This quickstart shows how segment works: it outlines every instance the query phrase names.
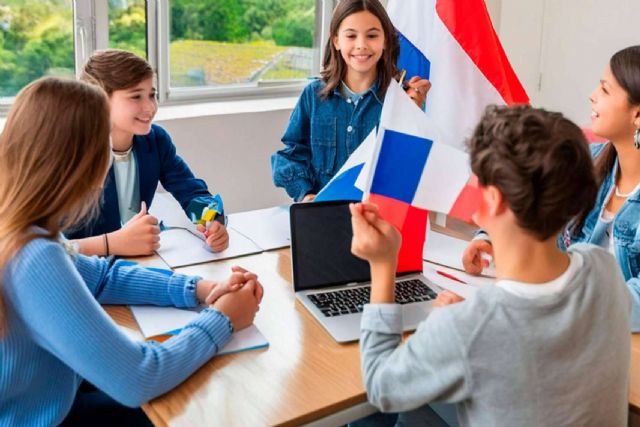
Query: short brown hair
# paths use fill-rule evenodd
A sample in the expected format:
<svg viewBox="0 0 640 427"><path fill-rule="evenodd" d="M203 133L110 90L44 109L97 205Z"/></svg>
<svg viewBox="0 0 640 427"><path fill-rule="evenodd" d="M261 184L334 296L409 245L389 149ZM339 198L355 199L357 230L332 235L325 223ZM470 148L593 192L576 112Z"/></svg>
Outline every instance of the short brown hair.
<svg viewBox="0 0 640 427"><path fill-rule="evenodd" d="M343 20L352 14L364 11L368 11L380 20L385 39L385 44L383 54L377 64L378 96L384 96L390 82L398 73L396 64L400 51L399 41L394 27L384 7L378 0L340 0L334 11L330 25L330 33L325 48L321 76L326 85L320 92L321 98L327 98L346 76L347 67L340 53L333 44L333 38L337 36L339 28Z"/></svg>
<svg viewBox="0 0 640 427"><path fill-rule="evenodd" d="M583 131L561 114L521 105L512 107L489 106L468 142L471 158L471 167L482 186L494 185L499 189L516 218L519 226L540 240L546 240L559 232L572 219L590 210L595 202L597 186L591 158Z"/></svg>
<svg viewBox="0 0 640 427"><path fill-rule="evenodd" d="M149 78L154 76L153 70L149 63L144 59L130 52L116 49L97 50L88 60L84 67L80 77L81 80L101 86L110 97L114 91L128 89Z"/></svg>

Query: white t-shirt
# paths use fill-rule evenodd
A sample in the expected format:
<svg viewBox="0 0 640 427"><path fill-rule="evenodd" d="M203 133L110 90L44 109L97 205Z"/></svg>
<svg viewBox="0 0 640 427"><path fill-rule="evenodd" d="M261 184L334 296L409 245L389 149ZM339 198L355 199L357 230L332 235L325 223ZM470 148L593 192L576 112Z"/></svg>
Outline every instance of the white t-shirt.
<svg viewBox="0 0 640 427"><path fill-rule="evenodd" d="M120 216L122 224L127 222L140 211L140 199L136 159L130 147L127 152L121 153L113 152L113 164L116 188L117 192Z"/></svg>
<svg viewBox="0 0 640 427"><path fill-rule="evenodd" d="M539 284L534 284L523 282L508 280L499 280L495 285L501 288L508 292L523 298L533 299L549 295L557 294L561 292L571 279L582 267L584 261L582 255L577 252L572 252L570 255L570 263L566 271L556 278L548 282Z"/></svg>

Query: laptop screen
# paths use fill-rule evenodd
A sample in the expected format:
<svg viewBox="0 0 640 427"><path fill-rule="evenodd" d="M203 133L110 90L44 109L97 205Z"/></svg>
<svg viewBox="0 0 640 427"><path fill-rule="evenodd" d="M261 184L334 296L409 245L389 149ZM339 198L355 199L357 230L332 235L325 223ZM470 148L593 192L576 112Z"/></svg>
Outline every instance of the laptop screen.
<svg viewBox="0 0 640 427"><path fill-rule="evenodd" d="M356 282L370 281L370 272L368 263L352 255L350 250L352 237L351 216L348 205L350 202L340 201L338 202L320 202L293 204L290 210L291 234L291 244L293 279L295 291L320 288Z"/></svg>

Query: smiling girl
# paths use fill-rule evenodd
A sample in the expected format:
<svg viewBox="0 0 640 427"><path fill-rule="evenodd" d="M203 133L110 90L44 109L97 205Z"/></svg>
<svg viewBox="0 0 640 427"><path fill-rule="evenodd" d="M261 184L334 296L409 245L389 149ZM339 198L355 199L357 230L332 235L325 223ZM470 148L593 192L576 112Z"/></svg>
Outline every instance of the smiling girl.
<svg viewBox="0 0 640 427"><path fill-rule="evenodd" d="M157 219L146 212L151 204L159 182L181 205L188 217L200 218L204 206L216 206L219 214L206 230L202 225L197 226L205 236L209 247L215 252L227 249L229 237L225 227L221 198L210 194L204 181L196 178L187 165L177 153L169 135L163 128L152 123L158 108L153 70L147 61L127 51L110 49L95 52L87 62L81 76L82 80L101 86L109 96L111 117L111 137L113 162L104 185L100 218L69 234L70 238L78 239L80 252L90 255L121 255L126 256L147 255L159 248L159 227Z"/></svg>
<svg viewBox="0 0 640 427"><path fill-rule="evenodd" d="M378 0L341 0L334 11L330 27L330 36L326 44L321 79L315 80L305 88L291 116L289 124L282 139L286 147L272 156L273 179L276 186L285 188L290 197L297 201L312 201L319 190L323 188L378 123L386 90L390 82L398 73L396 66L399 50L399 44L395 30L384 8ZM429 81L414 76L407 83L407 93L421 108L431 85Z"/></svg>

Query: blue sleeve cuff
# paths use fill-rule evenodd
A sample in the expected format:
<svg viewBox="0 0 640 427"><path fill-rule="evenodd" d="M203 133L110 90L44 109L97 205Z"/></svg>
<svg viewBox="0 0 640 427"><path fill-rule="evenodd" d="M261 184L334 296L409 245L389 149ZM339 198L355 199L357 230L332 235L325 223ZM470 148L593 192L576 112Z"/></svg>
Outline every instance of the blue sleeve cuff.
<svg viewBox="0 0 640 427"><path fill-rule="evenodd" d="M177 307L196 307L198 303L196 296L196 284L203 278L199 276L187 276L176 273L171 276L168 286L169 296L173 304Z"/></svg>
<svg viewBox="0 0 640 427"><path fill-rule="evenodd" d="M216 346L216 353L230 341L233 331L232 325L228 317L219 311L213 308L205 308L200 314L197 319L185 326L184 329L191 328L197 328L205 332Z"/></svg>
<svg viewBox="0 0 640 427"><path fill-rule="evenodd" d="M397 304L365 304L361 321L361 330L364 330L388 334L401 334L403 328L402 307Z"/></svg>

